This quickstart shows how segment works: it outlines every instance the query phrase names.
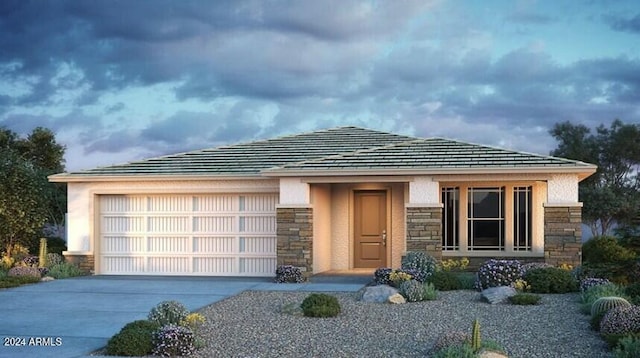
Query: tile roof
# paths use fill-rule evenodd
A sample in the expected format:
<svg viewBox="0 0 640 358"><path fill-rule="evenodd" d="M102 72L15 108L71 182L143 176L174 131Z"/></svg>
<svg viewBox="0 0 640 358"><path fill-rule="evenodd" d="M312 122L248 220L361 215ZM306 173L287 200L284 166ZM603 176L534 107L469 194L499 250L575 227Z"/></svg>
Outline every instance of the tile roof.
<svg viewBox="0 0 640 358"><path fill-rule="evenodd" d="M97 177L158 176L234 176L319 175L323 174L338 175L356 172L361 174L386 172L393 174L400 172L427 172L468 169L496 170L513 169L550 168L589 172L595 170L595 166L572 160L514 151L438 138L425 139L388 133L355 127L341 127L301 134L166 156L118 165L55 175L50 178L55 181L65 181L70 178L90 180Z"/></svg>

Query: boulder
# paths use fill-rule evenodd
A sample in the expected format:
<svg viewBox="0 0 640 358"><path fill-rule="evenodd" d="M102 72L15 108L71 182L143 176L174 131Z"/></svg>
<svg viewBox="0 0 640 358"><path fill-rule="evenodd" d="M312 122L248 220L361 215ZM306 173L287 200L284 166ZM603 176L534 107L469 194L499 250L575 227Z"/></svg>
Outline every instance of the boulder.
<svg viewBox="0 0 640 358"><path fill-rule="evenodd" d="M388 298L394 294L398 294L398 290L390 286L386 285L379 285L377 286L367 286L360 290L359 295L359 300L366 302L375 302L382 303L387 302Z"/></svg>
<svg viewBox="0 0 640 358"><path fill-rule="evenodd" d="M402 304L406 303L406 301L404 297L401 294L397 293L388 297L387 301L392 304Z"/></svg>
<svg viewBox="0 0 640 358"><path fill-rule="evenodd" d="M512 296L516 295L516 291L513 287L507 286L501 286L495 287L488 288L482 291L481 296L487 301L492 304L495 304L503 302Z"/></svg>

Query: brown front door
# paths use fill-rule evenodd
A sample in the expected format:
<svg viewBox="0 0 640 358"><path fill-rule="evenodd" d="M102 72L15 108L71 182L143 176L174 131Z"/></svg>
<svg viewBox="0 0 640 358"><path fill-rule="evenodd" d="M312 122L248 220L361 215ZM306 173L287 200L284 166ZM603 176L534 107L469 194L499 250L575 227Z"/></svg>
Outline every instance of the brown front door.
<svg viewBox="0 0 640 358"><path fill-rule="evenodd" d="M386 191L356 191L354 194L354 241L355 247L354 268L373 268L386 267L387 209L387 195Z"/></svg>

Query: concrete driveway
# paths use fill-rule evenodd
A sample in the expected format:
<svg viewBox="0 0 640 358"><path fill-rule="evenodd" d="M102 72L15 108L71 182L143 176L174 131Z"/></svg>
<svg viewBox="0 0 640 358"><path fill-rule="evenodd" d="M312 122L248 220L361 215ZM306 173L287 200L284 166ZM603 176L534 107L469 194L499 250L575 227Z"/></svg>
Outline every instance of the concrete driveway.
<svg viewBox="0 0 640 358"><path fill-rule="evenodd" d="M91 276L46 282L10 289L0 290L0 307L2 318L0 325L0 357L86 357L92 352L105 346L109 338L119 331L126 323L146 317L151 308L161 301L170 300L181 301L189 310L195 310L247 290L298 291L358 291L367 280L320 278L309 283L297 284L273 284L270 279L258 278L168 277Z"/></svg>

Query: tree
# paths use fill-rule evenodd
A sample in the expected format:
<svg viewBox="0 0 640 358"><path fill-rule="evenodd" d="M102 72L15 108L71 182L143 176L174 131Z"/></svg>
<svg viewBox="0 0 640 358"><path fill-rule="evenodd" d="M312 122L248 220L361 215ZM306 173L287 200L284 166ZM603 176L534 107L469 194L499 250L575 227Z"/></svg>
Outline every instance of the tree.
<svg viewBox="0 0 640 358"><path fill-rule="evenodd" d="M625 124L619 120L615 120L608 129L603 124L596 128L594 135L588 127L580 124L576 125L569 122L557 123L550 132L559 143L557 148L550 153L553 155L595 164L599 167L596 173L582 182L579 189L580 200L584 203L583 212L583 221L589 225L594 236L600 236L609 233L616 223L623 224L631 222L637 217L640 210L640 178L639 174L640 164L640 125L634 124Z"/></svg>
<svg viewBox="0 0 640 358"><path fill-rule="evenodd" d="M5 249L7 254L10 255L15 244L27 245L34 235L40 232L46 220L47 215L45 193L47 186L46 177L40 168L20 157L14 150L1 150L0 156L0 243Z"/></svg>

